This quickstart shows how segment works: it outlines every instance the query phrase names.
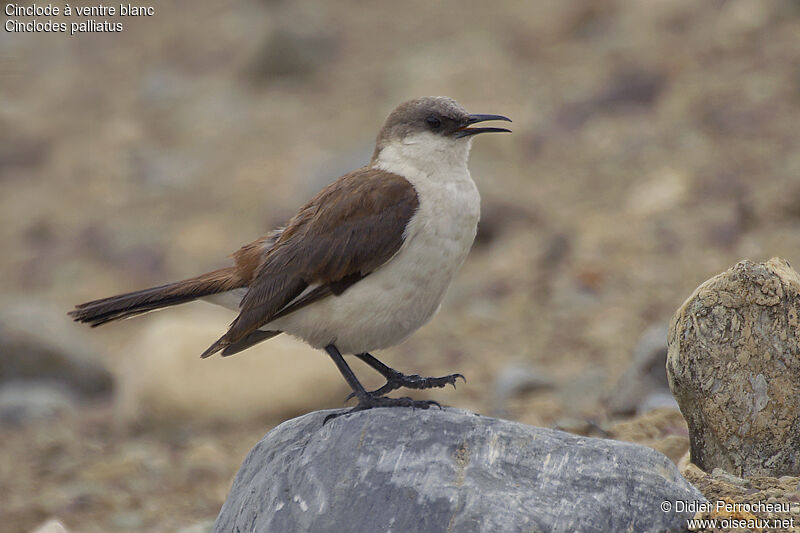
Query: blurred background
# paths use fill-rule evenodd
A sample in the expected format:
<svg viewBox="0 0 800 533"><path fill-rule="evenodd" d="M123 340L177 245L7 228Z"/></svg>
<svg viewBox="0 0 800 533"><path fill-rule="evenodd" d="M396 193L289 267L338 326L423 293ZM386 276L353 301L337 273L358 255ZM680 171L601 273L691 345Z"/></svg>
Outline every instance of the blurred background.
<svg viewBox="0 0 800 533"><path fill-rule="evenodd" d="M406 342L376 355L403 372L436 375L463 372L468 384L423 395L457 407L568 431L645 442L677 459L687 450L686 428L666 388L663 366L668 318L701 282L745 258L760 261L776 255L800 263L800 3L787 0L552 0L536 2L414 1L370 5L358 2L176 0L155 3L155 16L119 18L125 31L111 34L0 33L0 411L0 520L4 531L29 531L49 518L58 518L72 531L173 531L213 521L245 454L271 426L311 410L340 407L348 389L328 357L288 338L277 338L233 358L201 360L197 356L224 331L233 313L199 303L94 330L71 324L64 313L77 303L190 276L226 265L226 255L285 221L324 184L367 162L383 119L399 102L422 95L448 95L475 112L512 116L514 134L478 138L469 165L484 199L478 240L435 319ZM354 361L353 367L367 385L380 386L379 377Z"/></svg>

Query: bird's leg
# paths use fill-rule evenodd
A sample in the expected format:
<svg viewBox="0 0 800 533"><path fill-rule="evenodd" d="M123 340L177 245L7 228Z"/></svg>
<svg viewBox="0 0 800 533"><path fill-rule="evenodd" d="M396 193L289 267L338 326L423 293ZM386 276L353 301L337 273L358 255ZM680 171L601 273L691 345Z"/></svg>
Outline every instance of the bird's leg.
<svg viewBox="0 0 800 533"><path fill-rule="evenodd" d="M327 416L323 424L331 419L342 415L351 413L376 407L394 407L394 406L426 409L433 405L442 408L436 401L424 401L414 400L408 397L398 398L387 398L380 395L375 395L366 391L345 361L338 349L332 343L324 348L334 362L346 381L353 391L351 396L355 396L358 400L358 405L347 411L330 415Z"/></svg>
<svg viewBox="0 0 800 533"><path fill-rule="evenodd" d="M384 386L374 391L368 393L375 397L383 396L392 391L402 387L419 390L433 388L442 388L449 384L456 388L456 379L461 378L465 383L467 379L461 374L453 374L441 377L423 377L417 374L410 375L406 375L389 367L373 356L368 353L355 354L355 355L386 378L387 382Z"/></svg>

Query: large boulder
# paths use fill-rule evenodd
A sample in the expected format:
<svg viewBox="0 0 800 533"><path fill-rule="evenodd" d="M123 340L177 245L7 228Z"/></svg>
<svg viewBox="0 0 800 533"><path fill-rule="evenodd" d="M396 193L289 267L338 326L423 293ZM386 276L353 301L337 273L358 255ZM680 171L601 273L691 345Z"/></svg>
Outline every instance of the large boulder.
<svg viewBox="0 0 800 533"><path fill-rule="evenodd" d="M670 326L667 371L672 391L688 424L692 462L707 472L719 468L737 476L800 476L800 334L800 277L785 260L774 258L764 263L742 262L701 284L676 313Z"/></svg>
<svg viewBox="0 0 800 533"><path fill-rule="evenodd" d="M215 532L275 531L354 532L414 531L437 532L596 531L683 531L692 512L676 512L676 502L705 502L703 495L680 476L675 466L664 455L640 445L609 440L588 438L451 409L413 410L409 408L381 408L356 413L323 422L332 411L316 412L285 422L268 433L247 456L215 523Z"/></svg>

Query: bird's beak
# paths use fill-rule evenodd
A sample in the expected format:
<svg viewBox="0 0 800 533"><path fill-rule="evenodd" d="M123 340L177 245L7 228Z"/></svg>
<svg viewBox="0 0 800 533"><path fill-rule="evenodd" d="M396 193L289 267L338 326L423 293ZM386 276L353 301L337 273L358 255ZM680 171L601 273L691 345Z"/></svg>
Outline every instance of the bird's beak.
<svg viewBox="0 0 800 533"><path fill-rule="evenodd" d="M468 116L465 124L455 132L455 137L460 138L470 136L481 133L496 132L511 132L511 130L505 128L489 127L470 128L469 126L476 123L493 120L498 120L512 122L509 118L501 115L485 114L472 114Z"/></svg>

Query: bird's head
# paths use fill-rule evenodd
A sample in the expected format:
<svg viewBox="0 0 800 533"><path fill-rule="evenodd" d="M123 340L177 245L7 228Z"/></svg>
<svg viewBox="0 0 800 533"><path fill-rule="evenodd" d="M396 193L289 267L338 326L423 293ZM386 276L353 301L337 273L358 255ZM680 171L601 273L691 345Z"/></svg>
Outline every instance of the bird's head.
<svg viewBox="0 0 800 533"><path fill-rule="evenodd" d="M433 164L465 164L474 135L482 133L497 132L510 132L510 129L495 127L474 127L475 124L491 120L512 121L505 116L489 114L470 114L451 97L423 97L408 101L400 105L390 113L378 135L372 163L378 162L382 157L401 157L411 164L426 166Z"/></svg>

